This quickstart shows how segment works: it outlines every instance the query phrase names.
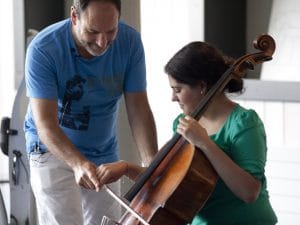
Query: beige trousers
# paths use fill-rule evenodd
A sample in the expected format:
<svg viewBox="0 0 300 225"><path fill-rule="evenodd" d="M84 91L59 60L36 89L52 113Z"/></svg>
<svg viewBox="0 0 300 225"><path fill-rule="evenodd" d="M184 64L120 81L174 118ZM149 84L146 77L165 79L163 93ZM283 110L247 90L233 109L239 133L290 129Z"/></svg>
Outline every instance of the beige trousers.
<svg viewBox="0 0 300 225"><path fill-rule="evenodd" d="M53 156L49 151L43 154L31 155L30 158L30 169L31 185L36 201L39 223L41 225L100 225L103 216L105 215L118 220L121 215L121 208L113 198L109 194L104 191L97 192L79 187L76 183L72 169L62 161ZM111 189L120 196L120 181L109 186Z"/></svg>

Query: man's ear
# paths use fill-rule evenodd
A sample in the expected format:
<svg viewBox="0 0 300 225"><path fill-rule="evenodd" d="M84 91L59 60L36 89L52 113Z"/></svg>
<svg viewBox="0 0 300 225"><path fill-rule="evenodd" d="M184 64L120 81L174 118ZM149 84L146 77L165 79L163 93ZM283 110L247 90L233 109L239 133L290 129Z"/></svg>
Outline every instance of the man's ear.
<svg viewBox="0 0 300 225"><path fill-rule="evenodd" d="M70 14L71 20L73 25L76 25L78 17L75 6L71 6L71 16Z"/></svg>

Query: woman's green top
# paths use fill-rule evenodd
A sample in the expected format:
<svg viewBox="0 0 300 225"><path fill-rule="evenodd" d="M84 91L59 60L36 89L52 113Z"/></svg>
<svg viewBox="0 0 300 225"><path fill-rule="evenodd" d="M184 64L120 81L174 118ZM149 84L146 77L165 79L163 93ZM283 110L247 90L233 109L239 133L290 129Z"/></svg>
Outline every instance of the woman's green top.
<svg viewBox="0 0 300 225"><path fill-rule="evenodd" d="M269 201L269 197L267 189L265 173L266 155L267 148L266 143L266 136L264 126L258 115L253 110L249 110L237 105L230 114L220 130L215 134L210 137L234 162L261 182L261 191L256 201L252 203L248 204L236 197L220 178L212 194L204 206L193 219L192 225L239 225L271 225L276 224L277 219ZM178 119L185 115L181 114L174 120L173 129L175 131L178 124Z"/></svg>

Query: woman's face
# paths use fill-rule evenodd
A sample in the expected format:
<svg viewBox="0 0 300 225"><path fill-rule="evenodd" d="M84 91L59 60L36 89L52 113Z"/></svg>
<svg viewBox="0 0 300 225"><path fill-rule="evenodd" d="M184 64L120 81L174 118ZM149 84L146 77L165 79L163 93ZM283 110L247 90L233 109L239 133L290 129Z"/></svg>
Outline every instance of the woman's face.
<svg viewBox="0 0 300 225"><path fill-rule="evenodd" d="M172 101L177 101L184 114L189 115L195 110L203 96L203 92L204 90L202 85L198 85L194 87L188 86L190 85L184 84L179 82L175 79L172 76L168 75L169 81L170 86L172 90Z"/></svg>

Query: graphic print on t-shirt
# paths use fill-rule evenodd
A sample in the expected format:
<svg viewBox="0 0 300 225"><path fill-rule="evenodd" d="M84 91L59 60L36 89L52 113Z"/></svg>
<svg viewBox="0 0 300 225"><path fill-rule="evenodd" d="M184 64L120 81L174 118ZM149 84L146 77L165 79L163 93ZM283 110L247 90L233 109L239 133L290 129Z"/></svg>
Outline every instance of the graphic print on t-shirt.
<svg viewBox="0 0 300 225"><path fill-rule="evenodd" d="M82 111L80 113L76 112L76 113L72 112L72 105L74 101L79 101L82 97L84 93L84 84L86 83L86 79L85 79L78 75L75 75L74 77L66 82L66 90L63 99L63 104L61 110L60 125L75 130L87 130L90 118L90 110L88 106L84 106L82 107Z"/></svg>

